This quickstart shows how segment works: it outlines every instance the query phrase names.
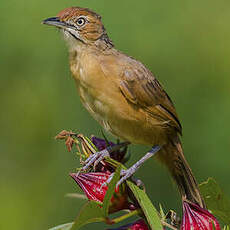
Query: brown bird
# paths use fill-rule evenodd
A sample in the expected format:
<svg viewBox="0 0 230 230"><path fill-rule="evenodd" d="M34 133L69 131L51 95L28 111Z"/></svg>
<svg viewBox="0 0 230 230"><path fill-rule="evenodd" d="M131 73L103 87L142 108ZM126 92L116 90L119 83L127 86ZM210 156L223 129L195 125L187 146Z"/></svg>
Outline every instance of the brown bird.
<svg viewBox="0 0 230 230"><path fill-rule="evenodd" d="M56 17L45 19L42 23L58 27L63 33L69 47L70 61L70 68L75 81L82 102L85 107L96 120L108 131L120 138L131 143L154 146L144 157L128 170L123 172L123 177L119 183L131 176L144 161L155 154L160 161L167 166L178 187L183 200L187 200L198 204L203 208L205 205L199 191L196 181L188 164L184 156L179 136L181 135L182 129L172 101L153 74L140 62L116 49L113 43L109 38L103 25L101 20L101 16L89 9L77 7L73 7L62 10ZM96 154L86 161L85 169L94 162L102 159L109 151Z"/></svg>

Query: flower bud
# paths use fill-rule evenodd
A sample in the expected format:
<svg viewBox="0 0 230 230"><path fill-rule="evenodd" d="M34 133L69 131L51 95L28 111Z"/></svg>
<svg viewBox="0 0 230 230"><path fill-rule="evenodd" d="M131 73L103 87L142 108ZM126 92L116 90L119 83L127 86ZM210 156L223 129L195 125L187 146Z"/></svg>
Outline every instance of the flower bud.
<svg viewBox="0 0 230 230"><path fill-rule="evenodd" d="M207 210L202 208L198 205L193 203L184 201L183 204L183 218L181 228L181 230L192 230L190 229L197 230L220 230L220 226L216 218ZM215 225L215 229L214 227Z"/></svg>
<svg viewBox="0 0 230 230"><path fill-rule="evenodd" d="M108 189L108 187L106 183L108 179L111 174L110 173L98 172L91 172L87 173L71 173L70 176L74 179L84 192L88 199L91 200L103 203L104 197ZM124 185L120 185L118 189L116 188L115 192L111 199L111 203L109 208L109 212L112 213L123 209L127 209L129 206L128 197L126 191L125 193Z"/></svg>
<svg viewBox="0 0 230 230"><path fill-rule="evenodd" d="M103 185L108 179L110 174L106 173L95 172L91 172L89 173L79 173L81 174L75 173L71 173L70 176L74 179L84 192L88 199L91 200L97 201L102 203L108 187L107 185Z"/></svg>

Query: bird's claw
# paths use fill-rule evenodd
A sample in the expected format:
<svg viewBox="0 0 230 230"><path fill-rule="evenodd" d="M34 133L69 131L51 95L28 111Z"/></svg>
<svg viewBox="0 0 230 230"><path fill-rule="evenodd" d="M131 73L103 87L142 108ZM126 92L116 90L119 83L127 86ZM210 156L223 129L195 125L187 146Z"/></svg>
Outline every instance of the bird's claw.
<svg viewBox="0 0 230 230"><path fill-rule="evenodd" d="M87 169L93 164L94 164L94 168L96 167L99 162L105 158L105 157L110 156L109 153L110 152L106 149L103 150L98 152L97 152L93 154L89 157L86 159L85 164L85 165L82 169L82 170L86 170Z"/></svg>
<svg viewBox="0 0 230 230"><path fill-rule="evenodd" d="M112 173L108 178L106 181L106 182L103 183L100 188L101 190L104 186L108 186L108 185L111 181L114 175L114 173Z"/></svg>
<svg viewBox="0 0 230 230"><path fill-rule="evenodd" d="M100 162L106 157L110 157L110 153L113 153L111 152L116 151L123 147L127 146L127 145L131 143L127 142L122 142L124 143L117 144L113 146L109 146L106 148L89 156L84 163L85 163L85 165L82 169L82 170L86 170L87 169L93 164L94 164L94 170L95 168L99 162Z"/></svg>
<svg viewBox="0 0 230 230"><path fill-rule="evenodd" d="M130 168L126 170L122 169L120 173L121 178L120 179L117 183L116 186L117 189L120 185L134 174L136 170L131 167L132 168ZM112 173L109 177L106 182L105 182L101 185L101 189L103 186L107 186L111 181L114 175L114 173Z"/></svg>
<svg viewBox="0 0 230 230"><path fill-rule="evenodd" d="M133 167L128 168L130 169L125 170L121 170L121 174L120 172L121 178L117 183L116 187L120 187L118 186L120 185L129 178L136 172L136 169Z"/></svg>
<svg viewBox="0 0 230 230"><path fill-rule="evenodd" d="M108 151L109 150L102 152L104 150L102 150L99 157L98 157L94 163L94 166L93 167L95 171L97 165L105 158L110 156L110 155Z"/></svg>

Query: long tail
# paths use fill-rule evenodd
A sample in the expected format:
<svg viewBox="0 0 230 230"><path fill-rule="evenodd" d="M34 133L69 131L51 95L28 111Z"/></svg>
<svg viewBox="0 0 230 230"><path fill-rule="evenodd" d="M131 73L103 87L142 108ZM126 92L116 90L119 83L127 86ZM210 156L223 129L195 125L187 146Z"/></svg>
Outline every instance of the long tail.
<svg viewBox="0 0 230 230"><path fill-rule="evenodd" d="M205 204L202 197L201 197L197 182L196 181L194 177L191 169L184 156L183 151L179 137L176 137L172 142L172 140L165 146L163 148L158 154L158 158L162 163L166 165L170 172L178 187L180 193L182 197L182 200L188 200L194 203L196 203L200 205L200 207L205 208Z"/></svg>

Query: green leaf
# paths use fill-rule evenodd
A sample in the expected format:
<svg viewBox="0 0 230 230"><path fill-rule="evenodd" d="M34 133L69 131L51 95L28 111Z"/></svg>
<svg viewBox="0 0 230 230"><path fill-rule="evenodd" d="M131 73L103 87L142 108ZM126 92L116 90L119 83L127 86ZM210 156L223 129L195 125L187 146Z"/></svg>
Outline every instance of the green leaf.
<svg viewBox="0 0 230 230"><path fill-rule="evenodd" d="M209 210L211 210L213 214L222 220L225 224L229 225L230 223L230 202L229 200L223 192L222 190L217 183L213 178L208 178L208 180L200 184L199 187L202 195Z"/></svg>
<svg viewBox="0 0 230 230"><path fill-rule="evenodd" d="M137 187L136 185L129 181L127 181L127 183L129 187L132 191L134 195L142 209L149 224L152 230L163 230L163 226L162 225L156 209L144 191Z"/></svg>
<svg viewBox="0 0 230 230"><path fill-rule="evenodd" d="M116 170L111 181L108 186L108 189L105 195L103 202L103 213L104 217L107 217L108 215L110 202L116 188L116 185L120 178L121 165L119 165Z"/></svg>
<svg viewBox="0 0 230 230"><path fill-rule="evenodd" d="M63 224L49 229L50 230L70 230L73 224L74 223L65 223L67 224Z"/></svg>
<svg viewBox="0 0 230 230"><path fill-rule="evenodd" d="M97 222L101 222L105 221L105 220L102 209L97 202L92 201L88 201L82 208L80 211L80 212L75 220L73 225L71 229L69 230L76 230L85 225L91 223Z"/></svg>

